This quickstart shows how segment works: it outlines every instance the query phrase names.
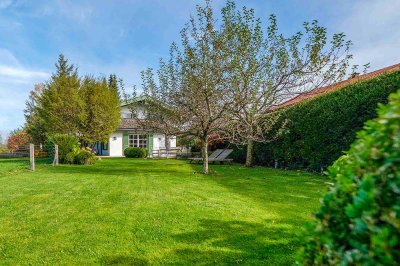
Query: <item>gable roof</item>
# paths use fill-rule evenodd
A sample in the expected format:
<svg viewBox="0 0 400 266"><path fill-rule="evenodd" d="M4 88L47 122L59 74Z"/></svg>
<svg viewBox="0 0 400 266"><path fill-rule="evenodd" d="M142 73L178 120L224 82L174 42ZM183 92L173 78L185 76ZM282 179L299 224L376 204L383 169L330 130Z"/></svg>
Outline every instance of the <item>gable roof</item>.
<svg viewBox="0 0 400 266"><path fill-rule="evenodd" d="M274 107L273 109L277 109L289 106L294 105L304 100L314 98L330 92L332 92L344 87L355 83L359 81L371 79L386 73L395 71L400 69L400 63L387 67L368 73L364 74L330 85L315 89L311 91L297 96L293 98Z"/></svg>
<svg viewBox="0 0 400 266"><path fill-rule="evenodd" d="M128 106L129 105L135 102L139 102L144 101L150 99L148 96L138 96L128 101L122 101L120 105L120 107Z"/></svg>
<svg viewBox="0 0 400 266"><path fill-rule="evenodd" d="M137 122L136 119L128 118L121 118L121 120L120 124L118 128L118 130L135 130L140 128L140 127Z"/></svg>

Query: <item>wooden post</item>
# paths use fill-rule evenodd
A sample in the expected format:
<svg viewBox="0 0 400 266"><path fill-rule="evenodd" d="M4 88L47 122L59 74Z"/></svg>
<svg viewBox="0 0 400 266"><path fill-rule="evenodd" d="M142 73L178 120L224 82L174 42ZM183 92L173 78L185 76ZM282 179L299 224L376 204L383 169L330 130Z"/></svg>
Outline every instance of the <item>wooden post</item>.
<svg viewBox="0 0 400 266"><path fill-rule="evenodd" d="M59 145L55 144L54 149L54 155L53 166L55 165L59 165L58 146Z"/></svg>
<svg viewBox="0 0 400 266"><path fill-rule="evenodd" d="M34 144L30 144L30 170L34 171L35 170L35 166L34 151Z"/></svg>

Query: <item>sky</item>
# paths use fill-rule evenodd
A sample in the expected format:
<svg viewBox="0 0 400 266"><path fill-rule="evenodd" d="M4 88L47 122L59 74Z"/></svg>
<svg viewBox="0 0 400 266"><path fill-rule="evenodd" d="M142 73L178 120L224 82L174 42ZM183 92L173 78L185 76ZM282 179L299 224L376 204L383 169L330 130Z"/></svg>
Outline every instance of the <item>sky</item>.
<svg viewBox="0 0 400 266"><path fill-rule="evenodd" d="M4 138L8 132L24 124L23 110L29 93L37 83L46 81L55 70L54 65L60 53L64 54L69 61L77 66L81 75L90 74L96 76L107 75L113 73L124 79L127 90L133 85L140 85L140 71L149 67L156 68L160 58L168 55L169 46L173 41L179 42L179 32L195 10L196 4L204 4L204 0L121 0L117 1L105 0L0 0L0 133ZM255 9L256 16L260 17L266 27L269 14L277 15L279 28L285 34L292 34L300 30L304 21L318 20L320 24L328 29L328 34L344 32L354 44L351 51L354 56L353 64L363 65L369 62L371 71L400 62L400 18L400 0L288 0L284 1L268 0L237 0L236 4L240 7L244 5ZM225 0L213 0L212 4L217 14L224 5Z"/></svg>

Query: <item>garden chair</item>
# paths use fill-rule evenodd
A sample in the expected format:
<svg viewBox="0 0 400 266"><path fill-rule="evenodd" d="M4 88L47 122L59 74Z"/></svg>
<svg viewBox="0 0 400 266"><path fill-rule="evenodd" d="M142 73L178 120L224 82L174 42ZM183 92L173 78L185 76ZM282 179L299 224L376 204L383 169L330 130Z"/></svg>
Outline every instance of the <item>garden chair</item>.
<svg viewBox="0 0 400 266"><path fill-rule="evenodd" d="M221 149L218 149L213 152L213 153L209 155L208 160L209 158L209 161L217 158L217 156L218 156L225 150ZM188 158L190 163L194 162L198 162L203 161L203 158Z"/></svg>
<svg viewBox="0 0 400 266"><path fill-rule="evenodd" d="M220 164L223 164L225 162L232 162L233 159L227 159L227 157L234 151L231 149L226 149L216 157L212 159L209 159L209 162L220 162Z"/></svg>

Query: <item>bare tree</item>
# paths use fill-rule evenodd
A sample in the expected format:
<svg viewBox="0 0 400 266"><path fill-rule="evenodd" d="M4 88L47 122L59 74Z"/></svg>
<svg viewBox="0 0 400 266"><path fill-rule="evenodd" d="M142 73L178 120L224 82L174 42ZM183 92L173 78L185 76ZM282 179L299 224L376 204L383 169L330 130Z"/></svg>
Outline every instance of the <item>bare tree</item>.
<svg viewBox="0 0 400 266"><path fill-rule="evenodd" d="M181 50L176 44L172 44L168 61L161 60L159 69L157 73L157 82L155 82L153 73L151 69L142 73L144 95L153 100L148 101L147 116L144 122L147 127L160 129L167 135L195 136L202 141L203 173L208 174L208 144L211 137L223 131L226 119L225 115L231 101L227 94L227 78L229 74L229 49L227 45L225 33L216 27L212 9L210 4L207 0L205 7L197 6L197 17L191 17L190 22L186 24L181 33Z"/></svg>
<svg viewBox="0 0 400 266"><path fill-rule="evenodd" d="M266 35L262 29L260 19L256 18L253 9L236 10L234 2L228 2L223 9L223 30L229 32L228 44L231 49L229 85L229 96L235 101L230 106L230 112L225 133L231 142L247 146L246 166L252 166L253 142L267 142L278 136L285 123L278 124L280 112L273 112L275 106L297 95L309 92L319 87L341 80L345 76L351 57L349 53L350 41L346 41L344 33L334 34L330 40L325 28L318 25L317 21L303 23L303 30L287 38L278 31L277 21L274 15L270 15ZM271 131L275 134L265 134Z"/></svg>

